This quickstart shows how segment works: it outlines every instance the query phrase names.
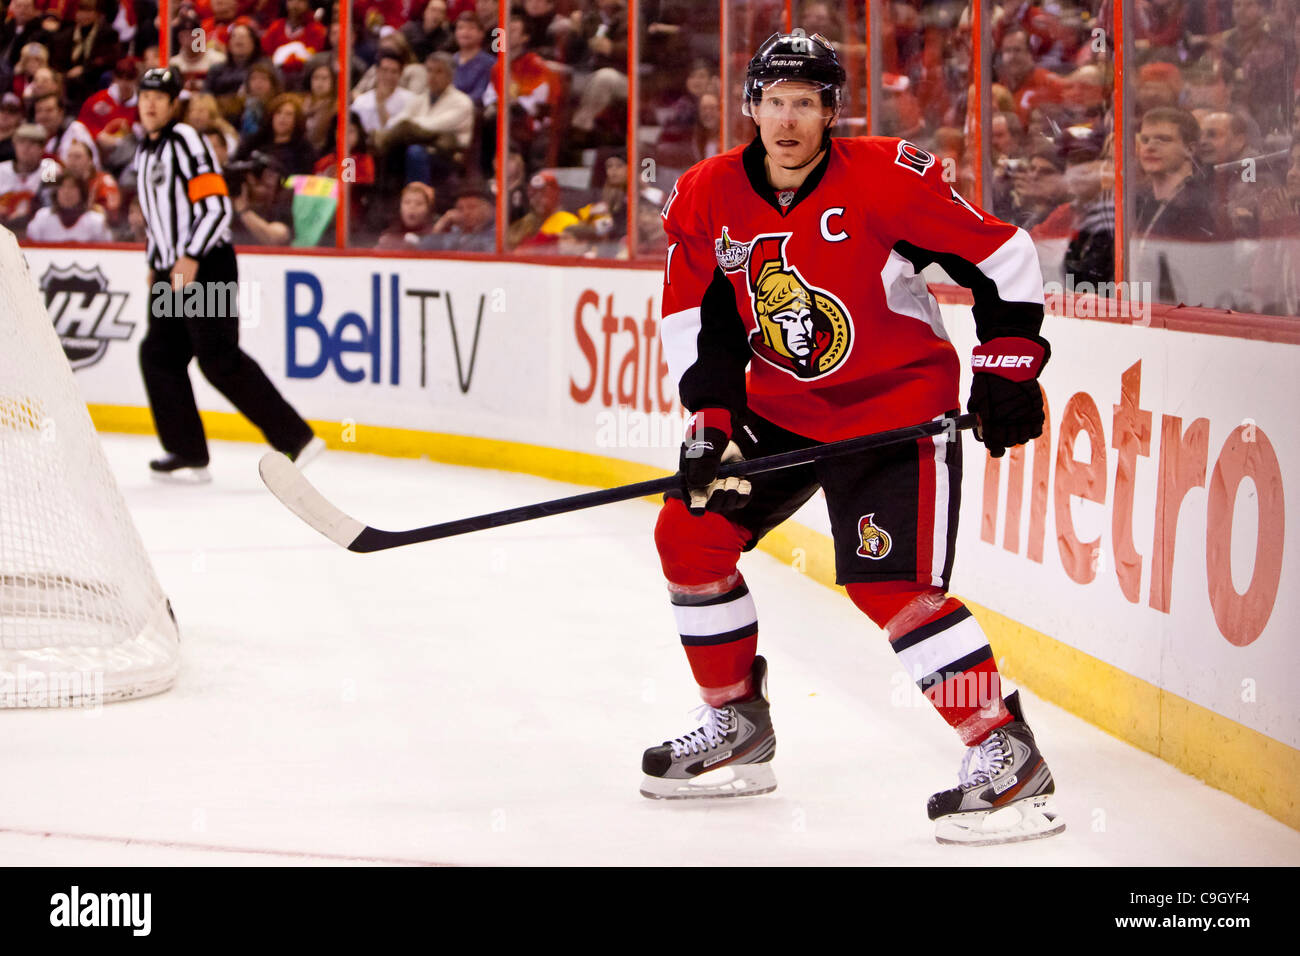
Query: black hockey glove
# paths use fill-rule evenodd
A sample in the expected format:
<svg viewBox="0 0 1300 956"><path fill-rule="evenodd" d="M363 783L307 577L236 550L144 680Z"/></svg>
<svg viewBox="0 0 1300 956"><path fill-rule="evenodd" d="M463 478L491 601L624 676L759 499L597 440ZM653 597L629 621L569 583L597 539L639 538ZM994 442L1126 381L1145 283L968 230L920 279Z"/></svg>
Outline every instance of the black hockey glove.
<svg viewBox="0 0 1300 956"><path fill-rule="evenodd" d="M747 502L751 492L751 484L747 479L739 477L717 479L717 472L721 464L743 460L744 456L736 442L732 440L732 424L730 411L719 408L703 408L692 415L688 422L680 454L679 473L682 478L682 495L691 514L702 515L707 511L720 513L738 509Z"/></svg>
<svg viewBox="0 0 1300 956"><path fill-rule="evenodd" d="M972 382L968 410L977 416L976 437L985 444L991 457L1003 457L1006 448L1025 443L1041 435L1044 423L1044 406L1038 378L1050 355L1050 344L1038 335L1009 334L992 338L975 348L972 355Z"/></svg>

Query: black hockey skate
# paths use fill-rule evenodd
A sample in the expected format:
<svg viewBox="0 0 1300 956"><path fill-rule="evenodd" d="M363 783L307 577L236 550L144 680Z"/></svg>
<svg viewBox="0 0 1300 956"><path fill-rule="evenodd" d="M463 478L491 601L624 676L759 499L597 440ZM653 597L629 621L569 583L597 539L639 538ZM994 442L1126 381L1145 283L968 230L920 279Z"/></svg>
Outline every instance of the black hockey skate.
<svg viewBox="0 0 1300 956"><path fill-rule="evenodd" d="M200 484L210 482L211 476L207 469L208 460L190 459L171 453L149 462L153 478L163 481L185 484Z"/></svg>
<svg viewBox="0 0 1300 956"><path fill-rule="evenodd" d="M775 750L775 737L770 718L766 687L767 662L760 656L755 658L752 671L753 693L748 697L730 702L718 709L705 704L692 713L703 719L703 725L687 734L645 751L642 764L645 775L641 788L642 795L652 799L681 799L751 795L771 792L777 786L771 763Z"/></svg>
<svg viewBox="0 0 1300 956"><path fill-rule="evenodd" d="M1004 700L1014 720L992 732L984 741L968 750L959 773L959 787L933 794L928 803L928 815L936 824L936 839L939 843L983 846L1042 838L1064 831L1065 825L1054 808L1054 780L1036 745L1033 733L1024 719L1017 690Z"/></svg>

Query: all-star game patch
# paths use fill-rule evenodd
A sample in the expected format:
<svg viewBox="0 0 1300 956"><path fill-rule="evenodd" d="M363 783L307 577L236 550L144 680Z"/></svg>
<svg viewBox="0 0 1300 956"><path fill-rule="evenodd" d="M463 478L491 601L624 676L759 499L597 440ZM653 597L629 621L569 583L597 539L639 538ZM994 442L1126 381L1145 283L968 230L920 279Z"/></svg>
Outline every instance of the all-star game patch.
<svg viewBox="0 0 1300 956"><path fill-rule="evenodd" d="M721 238L715 240L715 255L720 268L725 272L737 271L744 268L748 260L750 252L750 247L748 243L732 240L728 234L728 227L724 225Z"/></svg>

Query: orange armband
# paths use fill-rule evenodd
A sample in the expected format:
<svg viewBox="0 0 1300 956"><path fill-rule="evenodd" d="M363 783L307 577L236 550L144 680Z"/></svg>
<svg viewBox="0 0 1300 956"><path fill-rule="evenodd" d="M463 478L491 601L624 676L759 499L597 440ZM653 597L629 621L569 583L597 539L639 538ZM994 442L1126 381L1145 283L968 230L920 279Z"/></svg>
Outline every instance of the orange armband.
<svg viewBox="0 0 1300 956"><path fill-rule="evenodd" d="M189 181L187 191L190 202L197 202L212 196L224 196L229 195L225 180L219 173L204 173L194 177Z"/></svg>

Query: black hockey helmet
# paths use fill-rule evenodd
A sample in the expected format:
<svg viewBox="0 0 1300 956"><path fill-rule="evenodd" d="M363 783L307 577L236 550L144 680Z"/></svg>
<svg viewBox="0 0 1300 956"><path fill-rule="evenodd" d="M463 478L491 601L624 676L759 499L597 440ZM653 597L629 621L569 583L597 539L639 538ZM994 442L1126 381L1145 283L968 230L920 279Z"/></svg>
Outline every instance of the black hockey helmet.
<svg viewBox="0 0 1300 956"><path fill-rule="evenodd" d="M182 89L182 81L177 71L170 68L153 68L145 72L139 81L138 87L139 91L150 90L165 92L173 101L179 96Z"/></svg>
<svg viewBox="0 0 1300 956"><path fill-rule="evenodd" d="M819 34L806 35L800 28L789 34L775 33L765 41L749 62L744 89L744 115L752 115L751 104L760 100L764 89L775 82L793 80L810 83L820 87L823 105L835 111L842 105L842 88L847 76L831 43Z"/></svg>

